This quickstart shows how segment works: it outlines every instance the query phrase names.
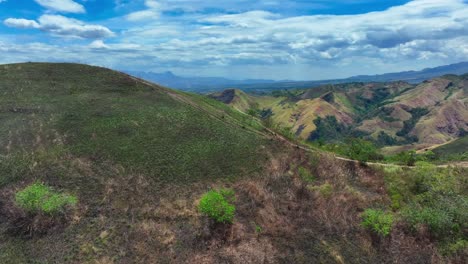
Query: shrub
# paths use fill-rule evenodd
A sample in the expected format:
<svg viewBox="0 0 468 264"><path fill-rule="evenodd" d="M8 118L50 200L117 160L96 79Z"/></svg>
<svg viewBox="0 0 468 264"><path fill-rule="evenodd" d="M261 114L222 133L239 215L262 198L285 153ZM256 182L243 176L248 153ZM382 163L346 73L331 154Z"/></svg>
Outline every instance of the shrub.
<svg viewBox="0 0 468 264"><path fill-rule="evenodd" d="M426 225L431 233L433 235L439 238L441 238L445 236L449 236L455 232L460 228L458 224L454 221L452 216L446 210L439 208L428 207L418 208L414 205L407 208L403 211L403 215L412 228L416 229L418 225Z"/></svg>
<svg viewBox="0 0 468 264"><path fill-rule="evenodd" d="M232 223L234 216L235 211L235 207L232 203L234 200L234 192L229 189L223 189L218 191L212 190L204 194L201 199L198 207L201 213L206 215L214 220L219 223Z"/></svg>
<svg viewBox="0 0 468 264"><path fill-rule="evenodd" d="M377 152L377 148L376 147L372 142L361 139L351 139L347 152L347 155L352 159L357 160L361 162L366 162L370 160L380 160L384 157Z"/></svg>
<svg viewBox="0 0 468 264"><path fill-rule="evenodd" d="M305 181L307 183L313 183L315 181L315 177L305 168L303 167L299 167L298 170L299 175L303 181Z"/></svg>
<svg viewBox="0 0 468 264"><path fill-rule="evenodd" d="M35 183L22 190L17 192L15 196L15 200L18 206L27 211L31 213L39 213L54 214L60 212L68 206L74 206L77 202L77 198L74 196L55 192L49 187L41 183Z"/></svg>
<svg viewBox="0 0 468 264"><path fill-rule="evenodd" d="M389 235L392 228L393 222L393 215L389 213L385 213L385 212L381 210L371 209L366 209L362 217L363 218L362 225L366 228L376 233L381 236L385 236Z"/></svg>
<svg viewBox="0 0 468 264"><path fill-rule="evenodd" d="M324 183L324 184L317 186L312 186L308 188L312 191L318 191L323 197L328 198L332 195L333 191L333 187L332 185L328 183Z"/></svg>

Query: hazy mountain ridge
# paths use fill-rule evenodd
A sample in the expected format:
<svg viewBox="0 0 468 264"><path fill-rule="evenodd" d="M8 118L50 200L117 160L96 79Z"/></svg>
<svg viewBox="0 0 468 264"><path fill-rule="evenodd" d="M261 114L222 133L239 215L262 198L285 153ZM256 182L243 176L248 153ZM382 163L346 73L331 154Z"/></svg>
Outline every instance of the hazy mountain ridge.
<svg viewBox="0 0 468 264"><path fill-rule="evenodd" d="M409 71L376 75L363 75L340 79L309 81L300 81L284 80L278 81L257 79L235 80L217 77L183 77L175 75L171 72L159 73L136 71L125 71L133 75L165 86L188 91L205 93L206 92L223 90L229 88L237 88L248 91L265 91L282 89L301 88L309 88L329 84L336 84L354 82L380 82L403 81L411 83L418 83L428 79L447 74L461 74L468 73L468 62L462 62L453 64L431 68L427 68L420 71Z"/></svg>

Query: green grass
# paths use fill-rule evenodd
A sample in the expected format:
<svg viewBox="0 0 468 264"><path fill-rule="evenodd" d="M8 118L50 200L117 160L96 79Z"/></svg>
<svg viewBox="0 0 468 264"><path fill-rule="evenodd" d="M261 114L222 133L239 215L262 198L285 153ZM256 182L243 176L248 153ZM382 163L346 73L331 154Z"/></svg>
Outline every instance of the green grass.
<svg viewBox="0 0 468 264"><path fill-rule="evenodd" d="M225 179L257 172L261 169L262 157L259 153L259 147L267 141L248 131L260 128L252 119L244 116L215 101L199 96L177 92L173 93L193 103L193 105L175 99L169 95L166 89L148 86L119 73L101 68L71 64L24 64L0 66L0 106L0 118L3 122L0 126L0 153L6 154L6 146L10 148L9 157L14 157L14 153L33 152L38 149L47 149L59 142L63 142L65 153L102 162L107 161L121 165L130 170L140 172L161 181L170 182L191 182L203 179Z"/></svg>

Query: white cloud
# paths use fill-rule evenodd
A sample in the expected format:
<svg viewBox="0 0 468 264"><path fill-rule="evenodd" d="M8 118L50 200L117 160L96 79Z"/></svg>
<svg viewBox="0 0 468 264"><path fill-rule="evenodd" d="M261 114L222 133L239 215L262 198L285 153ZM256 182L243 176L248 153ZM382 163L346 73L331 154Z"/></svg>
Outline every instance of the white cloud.
<svg viewBox="0 0 468 264"><path fill-rule="evenodd" d="M131 14L126 15L126 19L130 21L138 21L152 19L159 17L159 12L152 10L141 10L143 11L138 11L130 13Z"/></svg>
<svg viewBox="0 0 468 264"><path fill-rule="evenodd" d="M51 34L57 36L75 37L79 38L94 39L100 39L114 36L114 33L104 26L87 24L79 20L69 18L59 15L43 15L38 20L38 22L32 20L9 18L4 21L5 26L20 28L34 28Z"/></svg>
<svg viewBox="0 0 468 264"><path fill-rule="evenodd" d="M108 46L101 40L96 40L92 42L88 47L94 49L106 49L110 47Z"/></svg>
<svg viewBox="0 0 468 264"><path fill-rule="evenodd" d="M145 5L148 9L132 12L125 16L126 20L133 22L140 21L153 20L159 17L160 13L160 5L157 1L151 0L145 0Z"/></svg>
<svg viewBox="0 0 468 264"><path fill-rule="evenodd" d="M71 0L35 0L38 4L46 8L54 11L70 13L84 13L86 12L84 6Z"/></svg>
<svg viewBox="0 0 468 264"><path fill-rule="evenodd" d="M33 60L57 59L88 62L105 66L133 69L153 69L158 66L162 70L171 69L188 74L215 74L248 77L313 79L345 77L350 75L376 73L413 69L468 60L468 4L460 0L417 0L382 11L352 15L317 15L297 16L262 8L256 11L238 12L234 9L226 9L225 13L213 14L194 11L209 7L207 1L216 7L225 4L232 7L234 2L207 0L200 6L188 0L178 0L144 1L145 7L124 17L113 18L104 22L107 27L92 25L73 19L59 16L46 15L37 20L11 19L4 20L5 25L21 28L34 28L59 36L69 36L96 40L81 47L67 45L61 49L44 55L39 51L45 48L36 47L28 52ZM161 11L170 9L169 3L173 3L174 10L184 5L184 16L171 16ZM119 36L108 43L101 40L114 34L106 27L119 29ZM29 47L21 46L16 53L12 52L7 55L21 57ZM249 1L239 0L243 4ZM315 75L318 71L323 75ZM194 5L191 10L190 3ZM83 43L79 41L70 43Z"/></svg>
<svg viewBox="0 0 468 264"><path fill-rule="evenodd" d="M146 0L145 3L145 4L148 8L155 9L160 8L160 4L157 1L153 0Z"/></svg>
<svg viewBox="0 0 468 264"><path fill-rule="evenodd" d="M33 20L22 19L10 18L9 18L4 21L4 24L9 27L22 28L22 29L33 28L38 28L40 27L38 23L37 22Z"/></svg>

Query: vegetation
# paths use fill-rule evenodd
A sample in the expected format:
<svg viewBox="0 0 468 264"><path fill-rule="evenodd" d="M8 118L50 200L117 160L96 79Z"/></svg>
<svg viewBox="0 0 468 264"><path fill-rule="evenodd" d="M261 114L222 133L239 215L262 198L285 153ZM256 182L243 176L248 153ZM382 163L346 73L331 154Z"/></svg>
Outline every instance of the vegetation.
<svg viewBox="0 0 468 264"><path fill-rule="evenodd" d="M337 121L336 116L326 116L325 118L317 117L314 121L316 128L310 135L309 140L318 142L323 143L337 143L342 142L350 138L361 138L367 135L367 133L354 129L343 124Z"/></svg>
<svg viewBox="0 0 468 264"><path fill-rule="evenodd" d="M298 169L299 177L300 175L301 179L307 183L312 183L316 180L312 173L306 168L301 166Z"/></svg>
<svg viewBox="0 0 468 264"><path fill-rule="evenodd" d="M414 166L416 162L421 161L434 161L436 158L434 152L430 151L427 151L423 153L419 154L418 154L414 151L404 151L394 155L385 156L385 161L392 163L400 164L410 166Z"/></svg>
<svg viewBox="0 0 468 264"><path fill-rule="evenodd" d="M42 183L36 182L20 191L16 193L15 199L18 206L27 211L33 213L39 213L54 214L63 211L67 207L71 206L75 206L77 202L77 198L75 196L59 193L54 191L49 187Z"/></svg>
<svg viewBox="0 0 468 264"><path fill-rule="evenodd" d="M1 157L6 164L11 164L13 157L19 157L34 152L39 147L48 151L58 142L62 142L62 156L69 155L93 160L100 164L107 162L122 166L129 171L137 171L146 175L155 182L180 183L222 178L226 179L236 177L246 171L253 173L260 171L263 157L259 152L261 145L269 143L254 132L259 128L250 118L217 101L202 96L190 95L138 82L125 75L107 69L71 64L41 64L29 63L0 69L0 105L2 105L0 131L0 145L6 146L11 142L8 157ZM6 148L1 147L0 154L6 154ZM7 184L6 179L2 178L0 184ZM14 183L13 175L8 177ZM38 138L40 144L35 143ZM33 81L34 85L28 85ZM35 157L29 157L34 161Z"/></svg>
<svg viewBox="0 0 468 264"><path fill-rule="evenodd" d="M218 191L212 190L203 195L201 199L199 204L199 208L200 212L206 215L214 220L219 223L232 223L234 218L235 211L235 207L232 203L234 202L235 196L233 190L227 189L222 189Z"/></svg>
<svg viewBox="0 0 468 264"><path fill-rule="evenodd" d="M433 164L426 162L416 162L416 166L414 169L406 170L387 168L385 170L387 187L391 196L393 209L401 214L403 220L415 234L426 227L431 236L438 241L440 250L445 249L446 253L463 244L461 241L466 240L466 231L468 227L468 197L466 193L468 187L466 179L466 170L453 168L438 168Z"/></svg>
<svg viewBox="0 0 468 264"><path fill-rule="evenodd" d="M390 234L394 220L393 215L389 213L385 213L384 211L376 209L366 209L362 217L363 218L362 225L370 230L383 237L387 236Z"/></svg>
<svg viewBox="0 0 468 264"><path fill-rule="evenodd" d="M457 160L468 161L468 136L463 134L467 132L460 131L460 135L464 135L458 139L448 144L439 147L433 150L436 159L440 161L446 161Z"/></svg>
<svg viewBox="0 0 468 264"><path fill-rule="evenodd" d="M376 144L381 147L388 146L392 146L397 144L398 142L398 140L396 138L389 135L385 132L384 131L380 131L377 137Z"/></svg>
<svg viewBox="0 0 468 264"><path fill-rule="evenodd" d="M351 158L352 159L357 160L363 162L365 162L373 160L380 160L383 158L382 155L378 154L378 151L375 145L371 142L357 138L358 139L351 139L348 144L347 156Z"/></svg>
<svg viewBox="0 0 468 264"><path fill-rule="evenodd" d="M316 125L316 130L311 133L309 140L315 141L319 140L323 142L336 142L344 139L344 138L349 132L346 126L338 122L335 116L328 116L324 118L318 117L314 121L315 127Z"/></svg>
<svg viewBox="0 0 468 264"><path fill-rule="evenodd" d="M413 137L415 136L410 136L408 135L420 119L420 118L429 113L429 110L426 108L417 107L410 110L408 111L412 114L410 119L403 122L404 127L395 135L402 137L405 137L410 140L414 142L418 139Z"/></svg>

